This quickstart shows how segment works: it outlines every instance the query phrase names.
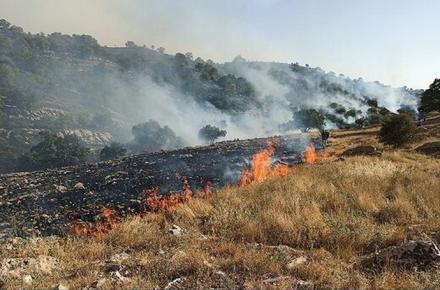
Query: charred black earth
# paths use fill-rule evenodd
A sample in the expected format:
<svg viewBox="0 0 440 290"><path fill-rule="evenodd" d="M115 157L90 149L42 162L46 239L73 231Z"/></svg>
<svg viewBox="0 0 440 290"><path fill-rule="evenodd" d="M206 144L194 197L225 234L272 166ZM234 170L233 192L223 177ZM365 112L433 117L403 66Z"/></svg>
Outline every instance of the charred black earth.
<svg viewBox="0 0 440 290"><path fill-rule="evenodd" d="M216 188L237 182L241 172L248 167L251 156L266 146L270 138L279 144L273 158L274 162L284 162L290 165L300 162L301 153L310 140L300 134L282 137L264 138L220 142L209 146L192 147L176 150L130 156L122 159L80 166L25 173L16 173L0 175L0 238L16 236L61 235L66 233L70 221L74 220L93 221L104 206L115 210L119 216L125 216L146 210L142 201L145 197L142 190L159 187L163 194L182 190L182 178L186 177L194 191L200 188L208 181Z"/></svg>

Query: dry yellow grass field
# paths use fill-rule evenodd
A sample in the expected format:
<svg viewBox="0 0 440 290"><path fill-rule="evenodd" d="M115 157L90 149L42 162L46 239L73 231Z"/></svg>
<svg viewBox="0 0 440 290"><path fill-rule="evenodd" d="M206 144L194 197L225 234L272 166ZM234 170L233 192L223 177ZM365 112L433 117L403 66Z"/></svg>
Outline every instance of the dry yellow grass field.
<svg viewBox="0 0 440 290"><path fill-rule="evenodd" d="M0 259L49 256L54 258L52 270L46 272L27 270L34 280L27 286L22 279L24 273L10 276L3 281L5 289L30 288L38 289L58 287L60 283L71 289L92 288L181 288L251 288L350 289L440 289L440 267L434 266L422 271L405 271L390 267L374 273L366 271L359 263L363 258L377 250L409 240L440 241L440 160L408 151L387 149L381 157L352 157L338 162L331 158L312 165L300 165L291 169L287 175L244 187L232 187L221 189L212 197L192 200L168 214L149 214L143 217L134 217L119 224L115 230L100 240L73 237L20 240L0 246ZM339 132L328 151L335 157L344 148L361 143L376 144L374 135L357 141L358 135ZM175 224L182 230L176 235L169 232Z"/></svg>

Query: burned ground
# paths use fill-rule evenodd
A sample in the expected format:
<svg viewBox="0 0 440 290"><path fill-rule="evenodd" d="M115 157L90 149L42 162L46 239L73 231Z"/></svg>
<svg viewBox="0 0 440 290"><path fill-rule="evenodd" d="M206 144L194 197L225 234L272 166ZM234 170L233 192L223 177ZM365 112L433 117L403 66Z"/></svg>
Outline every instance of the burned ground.
<svg viewBox="0 0 440 290"><path fill-rule="evenodd" d="M163 195L182 190L182 178L186 178L194 191L210 181L216 189L228 184L236 184L241 172L247 168L251 156L267 146L268 138L257 138L259 139L227 141L214 144L210 146L204 146L132 156L122 159L81 166L26 173L15 173L0 176L0 235L7 236L56 235L65 233L69 222L73 220L93 221L104 206L115 210L122 217L148 210L142 201L146 197L141 194L143 190L159 187ZM284 156L291 163L299 162L301 158L300 154L306 145L304 136L275 137L279 145L274 155L274 162Z"/></svg>

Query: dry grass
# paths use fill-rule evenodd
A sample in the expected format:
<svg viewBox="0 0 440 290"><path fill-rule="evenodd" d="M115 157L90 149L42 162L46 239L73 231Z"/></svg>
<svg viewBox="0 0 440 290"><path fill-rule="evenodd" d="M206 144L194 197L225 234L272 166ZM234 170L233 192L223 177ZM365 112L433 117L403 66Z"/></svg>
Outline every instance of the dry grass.
<svg viewBox="0 0 440 290"><path fill-rule="evenodd" d="M144 288L163 287L176 278L184 277L181 287L207 288L211 287L242 288L293 288L300 280L312 282L316 288L334 288L413 289L428 288L435 289L440 287L440 269L433 268L425 272L400 272L391 269L373 276L364 272L356 266L361 257L376 250L409 239L440 240L440 161L416 154L400 151L393 151L384 154L381 158L371 157L348 158L344 161L299 166L292 169L288 176L241 188L233 187L222 189L213 197L206 199L194 199L171 214L152 214L142 218L133 218L119 225L115 231L100 241L70 237L62 239L49 238L21 241L12 246L1 246L0 257L35 257L45 255L56 257L60 266L50 274L32 273L35 282L29 288L48 288L61 282L73 289L90 286L101 277L107 277L102 283L102 288ZM109 278L115 263L121 273L131 279L124 282ZM22 288L21 276L4 280L6 288ZM289 269L287 265L293 258L306 255L308 261ZM174 223L184 229L183 236L174 236L168 232ZM111 263L113 255L127 252L129 259ZM277 276L281 279L264 281Z"/></svg>

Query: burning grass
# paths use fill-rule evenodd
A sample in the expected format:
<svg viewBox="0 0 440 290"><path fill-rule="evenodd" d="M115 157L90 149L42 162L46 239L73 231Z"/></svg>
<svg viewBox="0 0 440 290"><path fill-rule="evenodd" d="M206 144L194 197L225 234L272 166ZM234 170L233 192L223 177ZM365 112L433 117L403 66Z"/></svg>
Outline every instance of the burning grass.
<svg viewBox="0 0 440 290"><path fill-rule="evenodd" d="M21 241L0 248L0 258L13 257L34 257L48 255L56 258L59 265L51 274L33 273L33 288L47 288L60 282L74 289L92 286L99 280L102 288L143 288L164 287L174 280L181 287L207 288L211 287L242 288L289 288L310 283L319 288L368 288L383 289L396 288L415 289L440 287L440 269L436 268L418 272L403 272L390 268L374 275L364 272L357 266L362 257L379 249L410 239L440 239L440 161L414 154L398 151L385 154L381 157L354 157L342 162L326 162L310 166L297 166L283 177L274 175L262 182L256 182L244 187L231 187L220 190L206 198L190 198L170 211L160 211L122 222L99 240L70 237L62 239L48 238ZM6 288L22 288L21 276L4 278ZM183 229L181 235L173 235L169 231L174 224ZM305 262L288 266L297 257L307 257ZM112 278L115 269L128 279ZM121 260L121 252L128 256Z"/></svg>

